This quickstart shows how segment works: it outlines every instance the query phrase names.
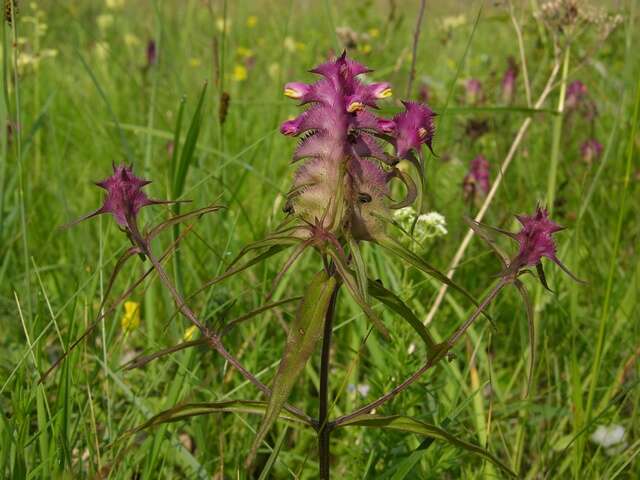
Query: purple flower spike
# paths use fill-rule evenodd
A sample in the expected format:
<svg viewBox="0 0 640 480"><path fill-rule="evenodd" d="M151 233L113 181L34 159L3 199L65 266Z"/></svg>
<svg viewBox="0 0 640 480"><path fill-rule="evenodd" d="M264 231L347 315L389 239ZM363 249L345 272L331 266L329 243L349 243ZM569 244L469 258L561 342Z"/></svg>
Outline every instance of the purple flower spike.
<svg viewBox="0 0 640 480"><path fill-rule="evenodd" d="M513 58L508 58L508 67L503 77L502 82L502 99L504 103L511 103L514 98L516 86L516 81L518 74L518 69L516 64Z"/></svg>
<svg viewBox="0 0 640 480"><path fill-rule="evenodd" d="M433 119L435 114L431 109L424 105L413 102L403 101L405 107L405 111L395 116L394 120L396 127L396 153L399 158L408 158L408 154L412 150L420 151L420 145L425 144L432 150L432 141L435 130Z"/></svg>
<svg viewBox="0 0 640 480"><path fill-rule="evenodd" d="M481 102L483 98L483 94L482 85L480 81L476 79L472 78L466 82L466 100L468 104L476 104Z"/></svg>
<svg viewBox="0 0 640 480"><path fill-rule="evenodd" d="M549 220L547 210L538 206L535 214L531 216L521 215L515 216L522 225L522 229L514 237L520 245L519 253L513 263L517 264L521 268L527 266L535 266L540 262L543 256L557 262L556 253L556 245L551 235L565 228Z"/></svg>
<svg viewBox="0 0 640 480"><path fill-rule="evenodd" d="M389 216L389 210L414 199L416 188L409 176L395 171L399 156L405 157L421 166L411 152L426 144L430 147L433 135L433 112L426 106L410 102L405 103L406 111L391 119L379 117L373 113L379 101L393 95L389 82L364 83L357 76L370 71L367 67L346 57L344 54L311 70L322 77L313 83L290 82L285 85L284 92L286 96L300 101L301 106L307 106L306 110L296 117L283 123L279 130L285 135L302 137L292 159L305 162L297 169L285 209L287 213L297 216L304 224L320 226L336 237L346 233L356 240L373 240L381 233L385 226L381 219ZM404 201L389 205L390 191L387 184L395 177L408 186ZM385 142L395 146L396 156L389 154L384 147ZM304 228L296 234L308 237L310 230Z"/></svg>
<svg viewBox="0 0 640 480"><path fill-rule="evenodd" d="M138 177L133 174L132 167L122 164L117 167L114 163L113 168L113 175L99 182L96 182L96 185L106 190L107 194L102 207L72 223L71 225L83 220L102 214L111 214L119 225L125 229L129 229L129 222L134 220L141 208L149 205L171 203L167 201L162 201L149 199L142 189L145 186L152 182Z"/></svg>
<svg viewBox="0 0 640 480"><path fill-rule="evenodd" d="M478 193L484 195L488 194L490 187L489 163L483 155L480 154L471 161L471 162L469 171L463 181L463 185L464 195L466 199L474 199Z"/></svg>
<svg viewBox="0 0 640 480"><path fill-rule="evenodd" d="M149 67L156 64L157 60L157 49L156 42L153 40L149 40L147 46L146 52L147 56L147 67Z"/></svg>
<svg viewBox="0 0 640 480"><path fill-rule="evenodd" d="M583 161L589 164L595 160L599 158L602 153L603 149L603 145L595 139L591 138L582 143L580 150Z"/></svg>
<svg viewBox="0 0 640 480"><path fill-rule="evenodd" d="M587 88L585 84L579 80L575 80L567 86L565 101L565 107L568 109L574 109L578 107L581 102L588 92Z"/></svg>

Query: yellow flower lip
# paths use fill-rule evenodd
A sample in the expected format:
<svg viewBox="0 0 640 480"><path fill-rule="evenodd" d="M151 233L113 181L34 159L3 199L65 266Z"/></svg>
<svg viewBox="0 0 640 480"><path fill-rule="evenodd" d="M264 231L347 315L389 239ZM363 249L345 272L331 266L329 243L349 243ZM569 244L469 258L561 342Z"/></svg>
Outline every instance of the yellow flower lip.
<svg viewBox="0 0 640 480"><path fill-rule="evenodd" d="M420 139L425 139L428 133L428 131L424 128L422 127L418 129L418 135Z"/></svg>
<svg viewBox="0 0 640 480"><path fill-rule="evenodd" d="M391 88L387 88L378 93L377 97L380 99L391 97L393 94L392 90Z"/></svg>
<svg viewBox="0 0 640 480"><path fill-rule="evenodd" d="M289 88L285 88L284 93L285 96L290 98L297 99L301 98L302 96L300 92L300 91L293 89Z"/></svg>
<svg viewBox="0 0 640 480"><path fill-rule="evenodd" d="M134 330L138 328L141 322L140 313L140 304L136 302L132 301L126 301L124 304L124 314L121 320L121 325L122 329L126 331L130 331Z"/></svg>
<svg viewBox="0 0 640 480"><path fill-rule="evenodd" d="M347 112L352 113L363 110L364 109L364 105L363 103L358 101L354 101L349 104L347 108Z"/></svg>

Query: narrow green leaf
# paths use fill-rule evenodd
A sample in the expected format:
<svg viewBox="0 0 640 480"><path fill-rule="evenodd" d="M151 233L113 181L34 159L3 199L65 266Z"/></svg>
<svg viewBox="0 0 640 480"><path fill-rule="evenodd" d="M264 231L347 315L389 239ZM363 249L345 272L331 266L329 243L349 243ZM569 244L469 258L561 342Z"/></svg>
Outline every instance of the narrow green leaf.
<svg viewBox="0 0 640 480"><path fill-rule="evenodd" d="M336 283L336 279L321 271L315 275L309 285L301 302L296 316L290 327L284 352L277 372L275 376L271 394L267 408L245 464L249 467L254 461L258 448L277 419L297 380L314 350L317 342L321 338L324 326L325 318Z"/></svg>
<svg viewBox="0 0 640 480"><path fill-rule="evenodd" d="M173 139L173 150L170 165L171 196L175 196L175 191L174 191L178 157L180 149L180 138L182 126L182 121L186 99L184 96L180 99L180 103L178 111L177 118Z"/></svg>
<svg viewBox="0 0 640 480"><path fill-rule="evenodd" d="M185 140L180 157L180 161L176 166L175 175L173 179L173 195L176 199L182 194L189 167L193 159L196 145L200 131L202 114L201 114L208 83L204 83L197 106L191 121ZM175 133L179 134L177 128Z"/></svg>
<svg viewBox="0 0 640 480"><path fill-rule="evenodd" d="M369 291L372 296L379 301L395 312L409 324L423 340L428 351L430 352L434 350L437 344L423 324L408 306L400 298L377 281L369 280L368 285Z"/></svg>
<svg viewBox="0 0 640 480"><path fill-rule="evenodd" d="M479 307L479 302L465 289L449 278L442 272L426 262L417 255L410 251L393 239L385 236L376 240L380 245L392 253L398 256L415 267L464 295L468 299L475 305ZM490 318L489 314L483 313L486 317Z"/></svg>
<svg viewBox="0 0 640 480"><path fill-rule="evenodd" d="M348 243L356 269L355 270L357 283L362 297L365 302L368 302L368 280L366 268L358 243L353 238L349 238Z"/></svg>
<svg viewBox="0 0 640 480"><path fill-rule="evenodd" d="M388 339L390 335L388 330L384 325L382 321L369 304L364 299L360 293L357 281L349 269L344 263L344 260L333 249L329 248L327 251L333 260L337 270L349 293L354 300L360 307L373 324L376 329L386 338Z"/></svg>
<svg viewBox="0 0 640 480"><path fill-rule="evenodd" d="M423 435L444 441L452 445L463 449L493 463L511 477L517 478L517 474L506 465L485 449L479 446L460 439L454 435L439 427L418 420L410 417L397 415L391 416L381 416L370 414L363 414L339 425L338 428L350 426L359 426L395 430Z"/></svg>
<svg viewBox="0 0 640 480"><path fill-rule="evenodd" d="M178 405L157 414L144 423L124 433L124 435L128 436L143 430L163 424L175 422L195 416L224 412L232 412L264 415L267 410L268 403L263 401L243 400L230 400L219 402L187 403ZM280 419L293 424L307 424L306 419L285 410L278 413Z"/></svg>

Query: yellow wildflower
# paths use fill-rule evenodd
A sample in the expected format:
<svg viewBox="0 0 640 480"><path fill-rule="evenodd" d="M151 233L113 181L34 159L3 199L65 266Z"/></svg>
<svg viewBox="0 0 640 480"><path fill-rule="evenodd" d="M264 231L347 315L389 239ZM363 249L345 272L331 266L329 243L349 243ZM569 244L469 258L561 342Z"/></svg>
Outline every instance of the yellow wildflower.
<svg viewBox="0 0 640 480"><path fill-rule="evenodd" d="M237 64L234 67L232 75L233 80L238 82L243 81L247 79L247 70L244 66Z"/></svg>
<svg viewBox="0 0 640 480"><path fill-rule="evenodd" d="M368 33L371 38L378 38L380 34L380 32L378 28L372 28L368 30Z"/></svg>
<svg viewBox="0 0 640 480"><path fill-rule="evenodd" d="M137 329L140 325L140 304L136 302L132 301L126 301L124 304L124 308L125 312L121 320L121 327L125 332L129 332Z"/></svg>
<svg viewBox="0 0 640 480"><path fill-rule="evenodd" d="M194 68L195 68L199 67L202 63L201 59L196 57L193 57L189 59L189 65Z"/></svg>
<svg viewBox="0 0 640 480"><path fill-rule="evenodd" d="M258 22L258 17L254 15L248 16L246 24L248 28L255 28Z"/></svg>
<svg viewBox="0 0 640 480"><path fill-rule="evenodd" d="M185 342L190 341L194 339L195 335L198 331L197 325L193 325L188 328L185 331L183 335L183 339Z"/></svg>

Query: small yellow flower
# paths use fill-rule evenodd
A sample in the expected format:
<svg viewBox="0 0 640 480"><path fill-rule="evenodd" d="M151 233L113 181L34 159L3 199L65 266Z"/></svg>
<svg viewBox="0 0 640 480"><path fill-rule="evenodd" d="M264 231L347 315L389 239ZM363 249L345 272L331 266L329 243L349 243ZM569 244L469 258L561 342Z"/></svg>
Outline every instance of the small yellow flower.
<svg viewBox="0 0 640 480"><path fill-rule="evenodd" d="M247 79L247 70L244 66L237 64L234 67L232 75L233 80L238 82L243 81Z"/></svg>
<svg viewBox="0 0 640 480"><path fill-rule="evenodd" d="M242 58L248 58L253 56L254 54L252 50L244 47L238 47L236 50L237 55Z"/></svg>
<svg viewBox="0 0 640 480"><path fill-rule="evenodd" d="M230 19L228 18L218 17L216 20L216 27L219 32L223 33L227 33L230 31L232 23Z"/></svg>
<svg viewBox="0 0 640 480"><path fill-rule="evenodd" d="M372 28L368 30L368 33L371 38L378 38L380 34L380 32L378 28Z"/></svg>
<svg viewBox="0 0 640 480"><path fill-rule="evenodd" d="M137 329L140 325L141 320L140 317L140 304L136 302L132 301L126 301L124 304L124 308L125 312L121 320L121 327L125 332L129 332Z"/></svg>
<svg viewBox="0 0 640 480"><path fill-rule="evenodd" d="M183 335L183 339L185 342L193 340L195 336L198 331L197 325L193 325L188 328L185 331Z"/></svg>
<svg viewBox="0 0 640 480"><path fill-rule="evenodd" d="M193 57L189 59L189 65L194 68L195 68L199 67L202 63L201 59L196 57Z"/></svg>
<svg viewBox="0 0 640 480"><path fill-rule="evenodd" d="M254 15L248 16L246 24L248 28L255 28L258 22L258 17Z"/></svg>

